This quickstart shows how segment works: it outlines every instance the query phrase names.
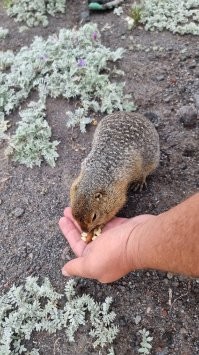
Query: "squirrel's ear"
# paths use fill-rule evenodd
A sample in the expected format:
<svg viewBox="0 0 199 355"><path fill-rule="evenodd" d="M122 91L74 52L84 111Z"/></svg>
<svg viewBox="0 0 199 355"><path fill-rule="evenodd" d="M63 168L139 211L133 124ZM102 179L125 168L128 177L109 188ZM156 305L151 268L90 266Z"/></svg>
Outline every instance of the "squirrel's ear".
<svg viewBox="0 0 199 355"><path fill-rule="evenodd" d="M103 196L101 192L97 192L96 194L95 192L95 199L99 201L102 197Z"/></svg>

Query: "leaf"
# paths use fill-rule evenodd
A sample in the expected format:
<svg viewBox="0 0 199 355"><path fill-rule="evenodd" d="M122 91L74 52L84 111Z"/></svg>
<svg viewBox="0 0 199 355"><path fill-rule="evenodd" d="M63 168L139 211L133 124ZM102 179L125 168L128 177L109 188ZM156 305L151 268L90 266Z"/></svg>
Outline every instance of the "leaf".
<svg viewBox="0 0 199 355"><path fill-rule="evenodd" d="M0 27L0 40L3 39L5 39L9 32L9 30L7 29L3 29L5 28Z"/></svg>

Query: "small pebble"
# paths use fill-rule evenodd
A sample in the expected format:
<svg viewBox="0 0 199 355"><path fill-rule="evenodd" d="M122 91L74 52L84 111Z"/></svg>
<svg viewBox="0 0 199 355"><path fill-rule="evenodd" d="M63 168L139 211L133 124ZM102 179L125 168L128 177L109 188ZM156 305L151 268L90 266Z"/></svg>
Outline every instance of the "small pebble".
<svg viewBox="0 0 199 355"><path fill-rule="evenodd" d="M188 157L193 157L195 155L196 151L195 147L191 144L190 143L189 147L185 147L185 149L183 151L183 156Z"/></svg>
<svg viewBox="0 0 199 355"><path fill-rule="evenodd" d="M156 354L159 355L169 355L169 351L167 347L166 347L162 350L157 352Z"/></svg>
<svg viewBox="0 0 199 355"><path fill-rule="evenodd" d="M163 99L163 100L165 103L169 103L171 100L172 99L168 96Z"/></svg>
<svg viewBox="0 0 199 355"><path fill-rule="evenodd" d="M26 244L26 250L28 254L32 251L33 247L32 246L28 241Z"/></svg>
<svg viewBox="0 0 199 355"><path fill-rule="evenodd" d="M156 76L156 80L159 82L164 80L165 78L166 77L162 74L163 75L158 75Z"/></svg>
<svg viewBox="0 0 199 355"><path fill-rule="evenodd" d="M125 325L126 327L127 322L125 317L123 316L122 315L119 319L120 326L124 327Z"/></svg>
<svg viewBox="0 0 199 355"><path fill-rule="evenodd" d="M25 209L23 208L17 207L19 208L17 208L13 211L13 215L18 218L22 216L25 212Z"/></svg>
<svg viewBox="0 0 199 355"><path fill-rule="evenodd" d="M180 58L181 61L185 61L190 58L191 58L191 55L187 53L185 54L183 53Z"/></svg>
<svg viewBox="0 0 199 355"><path fill-rule="evenodd" d="M199 286L198 288L195 284L192 289L192 291L198 298L199 296Z"/></svg>
<svg viewBox="0 0 199 355"><path fill-rule="evenodd" d="M199 68L196 68L194 72L195 77L198 78L199 78Z"/></svg>
<svg viewBox="0 0 199 355"><path fill-rule="evenodd" d="M182 170L186 170L188 168L187 164L183 162L180 166L181 171Z"/></svg>
<svg viewBox="0 0 199 355"><path fill-rule="evenodd" d="M198 110L199 110L199 93L196 93L194 96L195 105Z"/></svg>
<svg viewBox="0 0 199 355"><path fill-rule="evenodd" d="M195 69L196 67L196 62L194 61L192 62L188 65L189 70L190 69Z"/></svg>
<svg viewBox="0 0 199 355"><path fill-rule="evenodd" d="M168 285L169 281L168 279L164 279L163 282L164 280L165 285Z"/></svg>
<svg viewBox="0 0 199 355"><path fill-rule="evenodd" d="M170 279L174 278L173 277L173 274L169 272L167 274L167 278Z"/></svg>
<svg viewBox="0 0 199 355"><path fill-rule="evenodd" d="M151 311L151 307L147 307L146 313L149 314Z"/></svg>
<svg viewBox="0 0 199 355"><path fill-rule="evenodd" d="M33 258L33 253L29 253L28 256L28 257L31 261Z"/></svg>
<svg viewBox="0 0 199 355"><path fill-rule="evenodd" d="M82 11L80 15L80 23L83 24L90 22L90 16L89 11Z"/></svg>
<svg viewBox="0 0 199 355"><path fill-rule="evenodd" d="M179 282L178 281L174 281L173 283L172 281L172 286L174 287L178 287L179 286Z"/></svg>
<svg viewBox="0 0 199 355"><path fill-rule="evenodd" d="M185 335L183 334L187 334L187 330L185 328L181 328L180 330L180 334Z"/></svg>
<svg viewBox="0 0 199 355"><path fill-rule="evenodd" d="M139 324L141 320L141 316L137 315L134 319L135 319L135 324L138 325Z"/></svg>
<svg viewBox="0 0 199 355"><path fill-rule="evenodd" d="M65 247L61 254L61 259L65 261L67 261L71 260L70 251L69 252L69 247L67 247L69 246Z"/></svg>
<svg viewBox="0 0 199 355"><path fill-rule="evenodd" d="M177 114L179 117L181 122L183 123L184 127L188 128L192 128L196 126L197 120L197 111L196 107L192 104L193 105L187 105L182 107L178 110Z"/></svg>
<svg viewBox="0 0 199 355"><path fill-rule="evenodd" d="M164 117L170 117L171 115L171 114L170 110L164 110L163 115L164 113Z"/></svg>

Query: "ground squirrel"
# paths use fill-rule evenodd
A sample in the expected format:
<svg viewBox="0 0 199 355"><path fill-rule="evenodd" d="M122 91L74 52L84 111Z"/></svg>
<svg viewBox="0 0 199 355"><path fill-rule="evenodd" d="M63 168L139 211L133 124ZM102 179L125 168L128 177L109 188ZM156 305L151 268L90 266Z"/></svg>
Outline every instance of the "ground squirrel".
<svg viewBox="0 0 199 355"><path fill-rule="evenodd" d="M123 207L126 201L129 186L134 183L139 183L142 187L145 182L146 177L155 170L159 163L160 150L159 147L159 136L153 124L146 118L140 114L136 113L117 112L104 117L98 125L95 132L92 145L92 149L81 165L81 170L79 175L73 183L70 192L70 197L73 216L79 224L82 230L86 232L92 232L96 227L106 224Z"/></svg>

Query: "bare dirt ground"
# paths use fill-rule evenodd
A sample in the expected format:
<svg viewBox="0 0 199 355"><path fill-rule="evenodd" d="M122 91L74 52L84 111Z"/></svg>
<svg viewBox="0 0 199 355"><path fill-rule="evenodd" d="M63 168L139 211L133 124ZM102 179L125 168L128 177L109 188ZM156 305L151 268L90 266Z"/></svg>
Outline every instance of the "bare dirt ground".
<svg viewBox="0 0 199 355"><path fill-rule="evenodd" d="M98 23L100 30L108 23L111 27L102 32L103 43L112 48L121 47L127 49L124 58L118 66L125 71L126 92L132 93L139 112L146 114L155 122L160 136L161 148L161 163L155 174L148 181L148 189L138 193L130 191L128 204L120 214L127 217L145 213L157 214L168 209L195 192L199 190L199 129L198 120L186 127L177 114L179 109L186 105L192 104L196 110L199 109L199 44L198 37L174 35L168 32L156 33L145 32L144 28L137 28L129 32L125 23L121 18L110 12L101 14L97 13L90 16L90 20ZM48 99L48 116L54 139L61 141L58 150L60 156L54 169L44 164L39 168L31 169L1 160L0 178L5 180L0 187L0 227L1 231L0 256L0 288L2 294L14 283L20 283L29 275L48 276L56 289L63 292L65 280L61 274L60 270L64 263L73 256L58 228L58 221L69 201L69 189L72 181L79 171L80 163L89 151L95 127L89 127L86 134L81 134L78 128L72 130L65 127L65 113L68 109L68 103L60 99ZM117 314L117 322L120 328L120 332L115 343L116 354L129 355L138 354L140 338L137 332L145 327L153 337L153 345L152 354L161 355L192 355L199 354L199 284L196 280L149 270L136 272L110 285L102 285L95 281L78 279L77 293L84 292L94 296L96 300L103 301L107 295L112 295L114 300L113 307ZM11 49L17 52L22 46L30 44L35 35L47 36L63 27L79 26L81 13L86 9L86 3L75 0L69 2L66 15L50 19L49 26L44 29L39 27L20 34L13 19L8 18L0 3L0 25L10 29L10 36L0 44L2 50ZM39 347L41 354L56 355L80 354L84 355L100 353L91 346L86 328L82 328L78 333L75 344L68 344L64 331L54 335L41 334L34 337L35 347ZM19 117L16 112L10 118L13 130ZM172 306L169 305L169 289L172 290ZM127 15L130 1L126 1L124 11ZM137 315L141 317L139 324L134 323ZM135 50L133 43L138 45Z"/></svg>

